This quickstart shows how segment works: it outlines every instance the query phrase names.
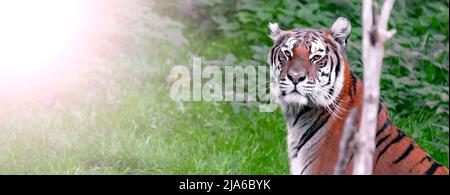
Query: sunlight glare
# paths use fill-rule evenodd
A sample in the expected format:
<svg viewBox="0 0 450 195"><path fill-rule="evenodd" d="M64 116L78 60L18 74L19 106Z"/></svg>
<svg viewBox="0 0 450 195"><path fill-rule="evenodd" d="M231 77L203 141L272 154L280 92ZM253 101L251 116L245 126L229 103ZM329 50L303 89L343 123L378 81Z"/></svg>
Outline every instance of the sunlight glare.
<svg viewBox="0 0 450 195"><path fill-rule="evenodd" d="M0 1L0 80L5 84L11 84L16 81L23 79L30 79L34 77L45 77L44 73L51 71L57 66L56 61L68 52L69 47L76 39L77 34L80 29L82 20L83 12L82 7L84 0L7 0L5 1Z"/></svg>

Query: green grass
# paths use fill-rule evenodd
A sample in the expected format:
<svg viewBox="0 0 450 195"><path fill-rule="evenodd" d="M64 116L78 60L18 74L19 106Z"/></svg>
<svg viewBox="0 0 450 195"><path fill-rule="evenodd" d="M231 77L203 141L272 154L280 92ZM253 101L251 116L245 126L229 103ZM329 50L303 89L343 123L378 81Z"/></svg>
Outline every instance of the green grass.
<svg viewBox="0 0 450 195"><path fill-rule="evenodd" d="M156 66L142 68L139 57L125 58L110 65L111 76L103 75L104 70L99 69L98 74L93 74L84 81L94 86L89 90L76 90L69 100L62 102L60 106L36 106L32 108L13 107L0 111L3 127L0 133L1 140L0 144L0 173L5 174L289 174L285 140L286 132L283 118L279 109L272 113L262 113L256 108L241 106L226 102L211 103L207 102L189 102L177 103L171 100L168 92L169 84L165 79L169 68L162 69ZM433 130L437 122L433 120L433 115L421 113L402 119L394 117L393 121L410 135L434 157L443 164L448 165L448 126L446 133ZM91 92L96 94L92 99L87 98ZM103 79L102 83L109 83L104 85L97 84ZM152 61L150 65L155 65L158 61Z"/></svg>
<svg viewBox="0 0 450 195"><path fill-rule="evenodd" d="M95 98L85 101L69 101L60 107L42 107L31 110L23 110L23 108L12 108L2 111L2 122L8 126L1 131L0 162L0 172L4 174L284 174L288 174L284 124L280 113L260 113L255 109L243 109L237 110L227 103L186 102L181 105L171 101L167 90L168 84L164 79L164 74L155 75L151 70L147 72L141 71L136 75L122 74L108 80L109 85L93 89L98 93ZM74 95L81 99L89 93L85 91ZM117 101L107 101L108 96L115 96ZM133 83L136 77L140 79L137 83ZM139 68L134 63L130 68ZM108 90L116 92L108 94Z"/></svg>
<svg viewBox="0 0 450 195"><path fill-rule="evenodd" d="M423 113L413 113L407 117L403 118L393 115L395 113L391 113L392 119L396 126L400 128L420 146L426 151L437 161L447 166L448 168L449 150L448 145L449 147L448 121L446 125L446 123L441 121L432 113L421 112Z"/></svg>

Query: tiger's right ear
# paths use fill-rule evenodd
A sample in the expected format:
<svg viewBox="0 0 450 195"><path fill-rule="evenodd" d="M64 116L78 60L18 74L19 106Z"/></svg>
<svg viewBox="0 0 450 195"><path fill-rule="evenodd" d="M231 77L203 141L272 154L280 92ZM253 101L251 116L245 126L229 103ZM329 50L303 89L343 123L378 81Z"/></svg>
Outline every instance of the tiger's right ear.
<svg viewBox="0 0 450 195"><path fill-rule="evenodd" d="M285 33L286 32L280 29L278 24L276 23L269 23L269 27L270 33L269 37L275 42L277 42L280 38L284 36Z"/></svg>
<svg viewBox="0 0 450 195"><path fill-rule="evenodd" d="M351 25L350 21L346 18L342 17L339 17L333 24L330 30L331 30L331 34L334 39L343 47L341 48L346 48L348 36L349 38L351 31Z"/></svg>

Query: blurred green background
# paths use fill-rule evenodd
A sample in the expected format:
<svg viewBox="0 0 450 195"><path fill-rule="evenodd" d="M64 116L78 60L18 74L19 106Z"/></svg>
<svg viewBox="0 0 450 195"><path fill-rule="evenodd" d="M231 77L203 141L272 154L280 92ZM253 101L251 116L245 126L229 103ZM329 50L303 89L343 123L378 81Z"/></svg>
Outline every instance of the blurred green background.
<svg viewBox="0 0 450 195"><path fill-rule="evenodd" d="M353 27L347 54L352 69L358 76L362 76L361 48L361 2L357 0L316 1L296 0L277 1L263 0L186 0L148 1L144 0L124 1L104 0L104 12L103 19L91 41L91 46L96 50L86 50L64 74L71 75L63 82L53 83L44 89L16 91L12 94L0 91L0 156L0 173L5 174L289 174L285 139L286 133L283 117L279 109L274 112L260 112L255 105L247 102L175 102L170 99L169 92L173 81L168 77L172 67L176 65L192 66L192 56L201 56L205 64L242 65L266 65L266 56L272 44L268 36L267 23L278 22L281 28L288 29L297 27L328 28L336 18L341 16L349 18ZM448 107L449 75L449 1L413 0L397 0L388 27L398 29L395 37L387 43L381 86L382 99L387 105L393 122L437 160L448 167L449 112Z"/></svg>

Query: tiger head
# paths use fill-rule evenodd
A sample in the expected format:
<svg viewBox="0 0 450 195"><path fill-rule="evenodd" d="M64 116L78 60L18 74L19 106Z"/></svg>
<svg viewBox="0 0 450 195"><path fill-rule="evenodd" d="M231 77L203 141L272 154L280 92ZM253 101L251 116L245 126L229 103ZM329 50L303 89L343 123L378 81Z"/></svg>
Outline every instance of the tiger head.
<svg viewBox="0 0 450 195"><path fill-rule="evenodd" d="M270 32L270 36L274 42L274 46L269 53L268 60L271 75L270 82L270 89L271 93L277 100L279 104L283 105L294 104L299 106L318 107L329 107L336 104L344 84L344 71L346 60L344 52L351 29L351 24L347 19L341 17L336 20L329 30L308 29L300 28L289 30L281 30L277 23L269 23Z"/></svg>

